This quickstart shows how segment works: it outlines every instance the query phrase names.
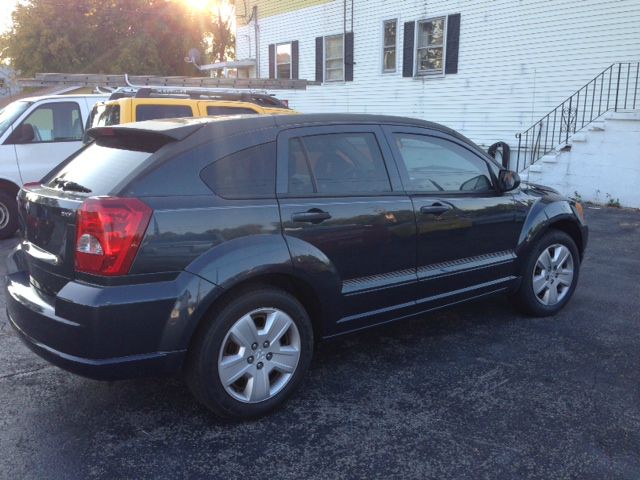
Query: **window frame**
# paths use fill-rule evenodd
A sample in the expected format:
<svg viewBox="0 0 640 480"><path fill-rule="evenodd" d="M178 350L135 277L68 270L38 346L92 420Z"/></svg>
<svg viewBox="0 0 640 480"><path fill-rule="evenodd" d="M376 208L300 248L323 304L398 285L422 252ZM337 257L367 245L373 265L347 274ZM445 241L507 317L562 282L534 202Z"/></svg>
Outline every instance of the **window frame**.
<svg viewBox="0 0 640 480"><path fill-rule="evenodd" d="M331 198L397 196L399 192L405 193L393 156L381 127L376 125L346 124L339 125L311 127L296 127L283 130L277 135L277 143L276 196L280 198ZM293 138L329 134L344 134L347 133L370 133L375 135L375 139L380 149L383 162L390 184L390 190L386 192L361 192L349 194L321 193L290 194L288 190L289 170L289 140Z"/></svg>
<svg viewBox="0 0 640 480"><path fill-rule="evenodd" d="M20 121L16 129L23 125L33 113L42 108L45 108L49 106L64 104L73 104L77 110L81 121L80 123L82 132L80 138L76 139L54 140L43 140L30 142L20 145L46 144L61 143L82 142L85 131L85 126L83 120L82 111L79 102L69 99L70 100L66 100L59 101L52 101L36 104L34 104L34 108L29 109L25 112L22 113L23 117ZM14 130L9 129L12 133ZM8 141L11 134L7 138ZM55 121L54 117L53 121Z"/></svg>
<svg viewBox="0 0 640 480"><path fill-rule="evenodd" d="M393 19L389 19L382 22L382 67L381 69L383 74L392 73L396 73L398 69L398 17ZM394 45L388 45L385 43L386 37L385 39L386 25L391 22L395 23L395 34ZM393 69L385 69L385 54L386 50L392 48L395 50L395 60Z"/></svg>
<svg viewBox="0 0 640 480"><path fill-rule="evenodd" d="M339 82L345 82L346 75L345 52L345 36L343 32L339 34L329 35L323 37L323 62L324 82L334 83ZM342 38L342 53L341 57L329 58L327 54L328 51L327 46L327 40L336 38ZM342 59L341 66L342 75L340 79L329 79L328 74L329 69L328 64L329 60L336 60L340 58ZM337 70L337 68L333 68L330 70Z"/></svg>
<svg viewBox="0 0 640 480"><path fill-rule="evenodd" d="M275 72L275 79L287 79L289 80L293 78L293 50L292 46L293 42L282 42L280 43L276 43L274 48L275 50L275 60L274 58L275 66L274 64ZM278 46L289 45L289 63L278 63ZM279 77L278 65L289 65L289 77Z"/></svg>
<svg viewBox="0 0 640 480"><path fill-rule="evenodd" d="M503 193L498 187L498 174L501 167L482 150L472 145L442 131L424 128L391 126L388 125L383 127L384 132L391 149L399 174L403 190L407 194L413 196L421 196L441 198L448 197L490 197L503 195ZM488 190L480 191L455 191L451 190L437 191L427 191L413 190L409 188L410 184L408 173L401 153L398 149L395 140L395 135L403 135L415 135L434 138L447 141L465 149L480 160L484 162L487 168L491 182L492 188Z"/></svg>
<svg viewBox="0 0 640 480"><path fill-rule="evenodd" d="M415 24L414 55L414 60L415 76L420 77L442 77L445 75L446 65L447 29L448 29L448 15L440 15L416 20ZM441 46L431 46L421 47L419 46L420 32L420 24L429 22L440 19L443 19L443 42ZM421 70L419 67L420 61L419 54L419 50L424 50L430 48L442 48L442 61L443 65L441 70Z"/></svg>

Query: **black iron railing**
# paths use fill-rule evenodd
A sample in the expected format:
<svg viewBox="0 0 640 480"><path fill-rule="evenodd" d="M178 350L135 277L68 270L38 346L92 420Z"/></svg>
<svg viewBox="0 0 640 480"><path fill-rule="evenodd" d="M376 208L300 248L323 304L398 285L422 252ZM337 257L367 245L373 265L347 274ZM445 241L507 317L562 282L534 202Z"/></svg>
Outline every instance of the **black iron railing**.
<svg viewBox="0 0 640 480"><path fill-rule="evenodd" d="M640 62L613 63L525 131L517 134L518 148L515 158L515 169L519 172L524 170L548 153L569 142L571 136L609 111L640 108L639 87Z"/></svg>

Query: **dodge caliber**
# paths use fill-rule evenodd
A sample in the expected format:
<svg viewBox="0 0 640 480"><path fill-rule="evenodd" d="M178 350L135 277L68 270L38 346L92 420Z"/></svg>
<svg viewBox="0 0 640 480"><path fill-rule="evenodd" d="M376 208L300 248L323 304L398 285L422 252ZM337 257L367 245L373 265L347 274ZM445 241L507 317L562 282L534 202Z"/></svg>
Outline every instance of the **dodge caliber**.
<svg viewBox="0 0 640 480"><path fill-rule="evenodd" d="M316 341L495 294L509 295L520 310L532 316L550 316L564 308L575 290L588 236L581 205L543 186L520 183L517 173L503 169L468 139L440 125L413 119L363 115L240 116L161 120L89 130L95 141L63 162L38 183L24 185L17 196L22 240L9 257L6 287L8 319L26 344L50 363L97 380L172 373L182 374L196 398L220 417L250 418L265 414L284 402L298 388L310 362Z"/></svg>

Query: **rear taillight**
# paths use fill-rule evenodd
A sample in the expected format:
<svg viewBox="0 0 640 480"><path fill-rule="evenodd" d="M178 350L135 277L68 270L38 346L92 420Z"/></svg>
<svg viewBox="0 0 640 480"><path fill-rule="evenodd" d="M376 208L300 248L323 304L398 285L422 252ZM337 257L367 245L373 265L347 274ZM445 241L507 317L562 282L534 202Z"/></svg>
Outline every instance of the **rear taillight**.
<svg viewBox="0 0 640 480"><path fill-rule="evenodd" d="M152 209L140 200L132 198L96 197L85 200L78 212L77 221L75 263L76 271L107 276L123 275L128 273L136 255L152 214Z"/></svg>

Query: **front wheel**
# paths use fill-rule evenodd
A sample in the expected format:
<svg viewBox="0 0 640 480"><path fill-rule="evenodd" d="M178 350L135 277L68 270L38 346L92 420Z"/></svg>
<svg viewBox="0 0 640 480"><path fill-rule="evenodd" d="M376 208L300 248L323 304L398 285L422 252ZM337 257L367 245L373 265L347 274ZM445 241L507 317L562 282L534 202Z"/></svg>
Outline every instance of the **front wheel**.
<svg viewBox="0 0 640 480"><path fill-rule="evenodd" d="M17 205L15 197L5 190L0 190L0 239L5 239L11 237L16 231L18 227L18 218Z"/></svg>
<svg viewBox="0 0 640 480"><path fill-rule="evenodd" d="M562 309L570 299L574 292L578 279L580 267L580 257L575 243L571 237L562 231L552 230L543 236L531 250L525 261L522 274L522 282L519 289L514 296L516 306L526 314L540 317L553 315Z"/></svg>
<svg viewBox="0 0 640 480"><path fill-rule="evenodd" d="M219 416L237 418L253 418L267 413L282 404L299 385L310 363L313 347L313 332L307 312L295 298L286 292L265 287L242 292L226 302L217 315L212 316L190 350L186 374L187 382L194 396L207 407Z"/></svg>

